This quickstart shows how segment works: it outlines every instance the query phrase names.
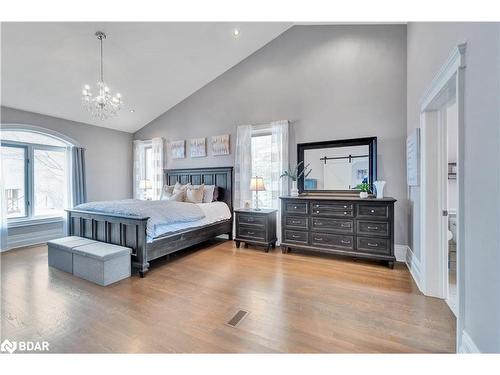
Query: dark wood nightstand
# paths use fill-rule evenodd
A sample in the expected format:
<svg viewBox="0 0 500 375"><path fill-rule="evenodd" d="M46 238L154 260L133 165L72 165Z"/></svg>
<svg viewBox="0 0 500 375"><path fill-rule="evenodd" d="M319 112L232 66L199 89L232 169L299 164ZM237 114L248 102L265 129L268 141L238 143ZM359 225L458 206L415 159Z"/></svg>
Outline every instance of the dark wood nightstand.
<svg viewBox="0 0 500 375"><path fill-rule="evenodd" d="M250 244L264 246L267 253L271 247L275 248L277 238L276 231L277 209L262 209L258 210L252 209L236 209L234 211L236 231L236 235L235 239L236 245L239 249L241 242L244 242L246 248Z"/></svg>

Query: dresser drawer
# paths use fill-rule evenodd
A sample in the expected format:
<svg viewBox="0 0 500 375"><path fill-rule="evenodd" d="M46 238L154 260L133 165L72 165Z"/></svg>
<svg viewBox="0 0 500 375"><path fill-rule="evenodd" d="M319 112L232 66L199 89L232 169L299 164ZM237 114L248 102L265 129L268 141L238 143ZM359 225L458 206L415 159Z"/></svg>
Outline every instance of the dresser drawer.
<svg viewBox="0 0 500 375"><path fill-rule="evenodd" d="M311 245L320 247L335 248L339 248L352 250L354 247L354 240L352 236L347 236L331 234L323 233L313 232L311 236Z"/></svg>
<svg viewBox="0 0 500 375"><path fill-rule="evenodd" d="M285 226L288 228L295 228L308 229L308 217L304 216L286 216L285 219Z"/></svg>
<svg viewBox="0 0 500 375"><path fill-rule="evenodd" d="M390 255L391 250L390 249L390 243L389 239L378 238L364 237L357 237L357 250L359 251L379 254Z"/></svg>
<svg viewBox="0 0 500 375"><path fill-rule="evenodd" d="M339 202L331 203L316 202L312 202L310 207L311 211L311 215L316 216L326 216L349 217L354 217L354 209L352 203L343 203Z"/></svg>
<svg viewBox="0 0 500 375"><path fill-rule="evenodd" d="M347 233L352 234L354 231L354 221L347 219L337 219L318 217L311 217L311 229L319 231L330 231Z"/></svg>
<svg viewBox="0 0 500 375"><path fill-rule="evenodd" d="M357 223L357 234L362 235L390 236L390 222L365 221L361 221L360 219Z"/></svg>
<svg viewBox="0 0 500 375"><path fill-rule="evenodd" d="M266 216L255 215L241 214L237 214L237 222L240 224L246 224L258 226L265 226L266 222Z"/></svg>
<svg viewBox="0 0 500 375"><path fill-rule="evenodd" d="M308 207L307 203L303 202L286 202L285 207L285 213L289 213L306 214L308 213Z"/></svg>
<svg viewBox="0 0 500 375"><path fill-rule="evenodd" d="M241 225L237 226L237 237L257 240L260 241L265 241L266 239L266 231L264 228L262 229L253 226L247 225Z"/></svg>
<svg viewBox="0 0 500 375"><path fill-rule="evenodd" d="M307 245L308 243L309 233L307 232L289 230L285 230L285 236L284 240L285 242L302 244Z"/></svg>
<svg viewBox="0 0 500 375"><path fill-rule="evenodd" d="M360 203L359 205L358 203L358 209L357 216L360 217L389 218L389 207L385 205L367 204Z"/></svg>

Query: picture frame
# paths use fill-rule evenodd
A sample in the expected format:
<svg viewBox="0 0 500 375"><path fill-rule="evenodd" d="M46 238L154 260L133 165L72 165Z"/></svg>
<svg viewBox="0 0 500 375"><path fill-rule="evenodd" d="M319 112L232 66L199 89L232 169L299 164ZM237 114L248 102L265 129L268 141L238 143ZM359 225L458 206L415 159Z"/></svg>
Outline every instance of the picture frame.
<svg viewBox="0 0 500 375"><path fill-rule="evenodd" d="M225 135L220 135L212 136L212 155L216 156L220 156L229 155L230 153L230 135L228 134L223 134Z"/></svg>
<svg viewBox="0 0 500 375"><path fill-rule="evenodd" d="M181 140L179 141L171 141L170 144L170 150L171 158L174 159L181 159L185 158L185 140Z"/></svg>
<svg viewBox="0 0 500 375"><path fill-rule="evenodd" d="M190 157L193 158L206 157L207 155L206 143L206 139L207 138L204 137L200 138L194 138L190 140Z"/></svg>

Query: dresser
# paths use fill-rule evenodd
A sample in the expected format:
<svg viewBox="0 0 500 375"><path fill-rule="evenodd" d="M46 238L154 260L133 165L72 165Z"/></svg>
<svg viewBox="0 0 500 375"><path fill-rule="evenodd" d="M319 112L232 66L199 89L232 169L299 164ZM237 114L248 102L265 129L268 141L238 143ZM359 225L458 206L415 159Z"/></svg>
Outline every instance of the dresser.
<svg viewBox="0 0 500 375"><path fill-rule="evenodd" d="M392 198L377 199L373 198L364 199L355 197L335 196L322 196L307 195L296 197L281 197L281 226L282 236L281 247L284 254L295 248L304 250L336 254L368 259L386 261L389 267L393 268L395 259L394 252L394 204L396 200Z"/></svg>
<svg viewBox="0 0 500 375"><path fill-rule="evenodd" d="M264 246L266 252L268 252L271 247L274 248L277 240L276 232L277 210L275 209L262 209L258 210L252 209L236 209L234 212L236 235L234 239L238 248L240 247L240 243L244 242L246 247L250 244Z"/></svg>

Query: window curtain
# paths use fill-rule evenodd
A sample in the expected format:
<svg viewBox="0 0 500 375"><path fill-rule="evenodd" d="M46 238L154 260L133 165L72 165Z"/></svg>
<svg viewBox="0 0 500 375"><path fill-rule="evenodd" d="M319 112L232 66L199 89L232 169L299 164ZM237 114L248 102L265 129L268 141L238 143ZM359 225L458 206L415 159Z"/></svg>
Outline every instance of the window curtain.
<svg viewBox="0 0 500 375"><path fill-rule="evenodd" d="M288 195L288 191L289 183L288 179L280 178L283 172L288 169L289 161L289 140L289 122L285 120L281 121L277 121L270 124L271 128L271 180L272 208L277 209L278 210L277 231L277 244L281 244L281 206L279 196Z"/></svg>
<svg viewBox="0 0 500 375"><path fill-rule="evenodd" d="M159 137L157 138L152 138L152 179L151 183L152 187L152 200L159 200L161 195L163 184L163 154L164 156L163 147L163 139Z"/></svg>
<svg viewBox="0 0 500 375"><path fill-rule="evenodd" d="M133 144L134 151L133 178L133 197L136 199L140 199L143 197L143 193L140 188L140 181L146 178L146 168L145 151L147 147L151 147L152 151L152 155L151 166L147 166L151 168L151 185L152 189L151 196L154 201L160 199L163 183L164 150L164 143L162 137L158 137L151 140L144 141L136 140Z"/></svg>
<svg viewBox="0 0 500 375"><path fill-rule="evenodd" d="M71 207L87 202L86 178L85 163L85 149L80 147L71 147L71 177L70 175L71 182L71 195Z"/></svg>
<svg viewBox="0 0 500 375"><path fill-rule="evenodd" d="M252 125L242 125L237 127L237 133L235 157L235 178L234 195L233 199L235 208L243 208L246 201L251 202L252 200L252 193L250 190L250 185L252 174L252 150L251 146L252 130Z"/></svg>
<svg viewBox="0 0 500 375"><path fill-rule="evenodd" d="M3 162L0 157L0 252L8 250L8 239L7 216L7 201L5 196L4 183L4 179L3 172L4 174Z"/></svg>

